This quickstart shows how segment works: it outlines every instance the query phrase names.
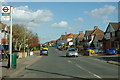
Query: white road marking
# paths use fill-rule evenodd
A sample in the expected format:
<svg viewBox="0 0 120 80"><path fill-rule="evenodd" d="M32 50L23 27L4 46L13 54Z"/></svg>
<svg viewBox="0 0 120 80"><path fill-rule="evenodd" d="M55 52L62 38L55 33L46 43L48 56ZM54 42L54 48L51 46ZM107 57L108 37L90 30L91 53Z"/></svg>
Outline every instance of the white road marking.
<svg viewBox="0 0 120 80"><path fill-rule="evenodd" d="M79 65L75 63L71 62L73 61L68 60L69 63L73 64L79 68L83 70L96 77L102 80L103 79L99 76L83 68Z"/></svg>
<svg viewBox="0 0 120 80"><path fill-rule="evenodd" d="M69 63L73 63L69 60L68 61Z"/></svg>

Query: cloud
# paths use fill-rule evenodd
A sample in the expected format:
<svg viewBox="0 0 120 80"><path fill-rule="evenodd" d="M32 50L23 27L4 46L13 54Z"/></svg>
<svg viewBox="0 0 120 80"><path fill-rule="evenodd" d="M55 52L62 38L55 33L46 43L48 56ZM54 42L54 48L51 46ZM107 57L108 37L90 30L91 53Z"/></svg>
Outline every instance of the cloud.
<svg viewBox="0 0 120 80"><path fill-rule="evenodd" d="M83 18L80 17L74 20L78 21L76 22L83 22Z"/></svg>
<svg viewBox="0 0 120 80"><path fill-rule="evenodd" d="M27 6L22 6L14 8L13 13L13 20L15 23L22 24L28 24L26 25L32 24L39 25L53 20L52 17L53 15L51 11L49 10L39 10L32 12L34 11L29 10L29 7Z"/></svg>
<svg viewBox="0 0 120 80"><path fill-rule="evenodd" d="M7 2L5 0L1 0L0 3L0 5L7 5Z"/></svg>
<svg viewBox="0 0 120 80"><path fill-rule="evenodd" d="M115 6L109 5L104 5L104 7L97 9L91 10L91 12L90 13L92 18L100 19L104 22L103 23L109 22L108 17L108 16L114 12L116 8Z"/></svg>
<svg viewBox="0 0 120 80"><path fill-rule="evenodd" d="M84 31L84 27L82 26L72 26L70 27L69 28L68 26L67 31L71 32L75 32Z"/></svg>
<svg viewBox="0 0 120 80"><path fill-rule="evenodd" d="M52 27L63 28L68 26L68 23L66 21L62 21L59 23L55 23L51 25Z"/></svg>
<svg viewBox="0 0 120 80"><path fill-rule="evenodd" d="M117 8L115 6L109 5L105 5L103 8L95 9L91 11L91 16L97 18L98 18L110 15L112 12L115 12L113 11Z"/></svg>

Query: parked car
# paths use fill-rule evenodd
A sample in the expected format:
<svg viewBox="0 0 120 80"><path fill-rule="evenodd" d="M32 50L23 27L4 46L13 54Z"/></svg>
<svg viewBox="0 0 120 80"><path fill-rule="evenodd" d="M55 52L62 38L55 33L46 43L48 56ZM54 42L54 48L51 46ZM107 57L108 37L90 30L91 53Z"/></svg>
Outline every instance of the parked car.
<svg viewBox="0 0 120 80"><path fill-rule="evenodd" d="M40 52L40 55L44 55L48 56L48 50L44 49L43 48Z"/></svg>
<svg viewBox="0 0 120 80"><path fill-rule="evenodd" d="M3 45L4 49L4 51L7 55L9 52L9 45Z"/></svg>
<svg viewBox="0 0 120 80"><path fill-rule="evenodd" d="M89 47L91 48L88 48L85 50L94 54L95 52L93 47Z"/></svg>
<svg viewBox="0 0 120 80"><path fill-rule="evenodd" d="M46 45L41 47L44 47L42 48L48 50L48 46Z"/></svg>
<svg viewBox="0 0 120 80"><path fill-rule="evenodd" d="M95 48L91 50L94 50L95 53L103 53L105 52L101 49L100 49Z"/></svg>
<svg viewBox="0 0 120 80"><path fill-rule="evenodd" d="M4 48L3 45L0 45L0 60L2 59L6 59L5 58Z"/></svg>
<svg viewBox="0 0 120 80"><path fill-rule="evenodd" d="M60 48L58 49L62 51L64 50L64 47L62 47Z"/></svg>
<svg viewBox="0 0 120 80"><path fill-rule="evenodd" d="M52 47L56 47L57 49L58 45L54 44L53 46L52 44Z"/></svg>
<svg viewBox="0 0 120 80"><path fill-rule="evenodd" d="M76 49L74 48L68 48L67 50L66 57L71 56L73 56L78 57L78 53Z"/></svg>
<svg viewBox="0 0 120 80"><path fill-rule="evenodd" d="M107 54L117 54L117 50L114 48L111 48L107 49Z"/></svg>

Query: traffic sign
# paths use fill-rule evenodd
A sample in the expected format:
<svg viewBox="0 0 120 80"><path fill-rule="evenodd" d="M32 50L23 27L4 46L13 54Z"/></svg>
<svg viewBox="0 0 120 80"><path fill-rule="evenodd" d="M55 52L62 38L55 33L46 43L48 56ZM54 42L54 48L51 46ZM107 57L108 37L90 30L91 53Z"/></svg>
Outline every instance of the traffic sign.
<svg viewBox="0 0 120 80"><path fill-rule="evenodd" d="M2 14L10 14L10 6L2 6Z"/></svg>
<svg viewBox="0 0 120 80"><path fill-rule="evenodd" d="M2 16L1 19L1 21L10 21L10 16Z"/></svg>
<svg viewBox="0 0 120 80"><path fill-rule="evenodd" d="M1 21L10 21L10 10L11 6L2 6L2 14Z"/></svg>

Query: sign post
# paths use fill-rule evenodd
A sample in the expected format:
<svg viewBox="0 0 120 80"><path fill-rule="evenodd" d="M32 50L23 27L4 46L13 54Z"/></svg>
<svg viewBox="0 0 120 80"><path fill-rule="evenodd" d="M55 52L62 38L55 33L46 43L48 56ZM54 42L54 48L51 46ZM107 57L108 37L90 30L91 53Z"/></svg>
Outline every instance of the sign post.
<svg viewBox="0 0 120 80"><path fill-rule="evenodd" d="M1 21L10 21L10 19L11 7L9 6L2 6L2 14Z"/></svg>
<svg viewBox="0 0 120 80"><path fill-rule="evenodd" d="M10 10L10 18L11 16L10 21L11 19L10 23L11 21L10 26L10 42L9 40L10 44L9 42L9 48L10 60L10 66L11 68L12 58L12 15L13 7L11 5L10 8L11 12Z"/></svg>
<svg viewBox="0 0 120 80"><path fill-rule="evenodd" d="M2 14L1 21L10 21L10 29L9 42L9 56L8 65L11 69L12 57L12 15L13 7L11 6L2 6Z"/></svg>

